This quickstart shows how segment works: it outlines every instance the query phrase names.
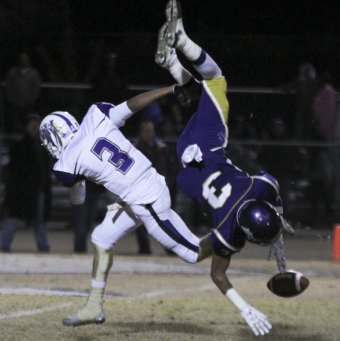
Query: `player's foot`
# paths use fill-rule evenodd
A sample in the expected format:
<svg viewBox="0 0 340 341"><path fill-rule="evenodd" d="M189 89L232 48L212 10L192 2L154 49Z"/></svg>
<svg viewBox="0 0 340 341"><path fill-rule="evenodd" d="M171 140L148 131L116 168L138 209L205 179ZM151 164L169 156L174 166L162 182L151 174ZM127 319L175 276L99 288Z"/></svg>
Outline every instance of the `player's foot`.
<svg viewBox="0 0 340 341"><path fill-rule="evenodd" d="M100 324L104 323L106 319L102 308L102 305L96 306L91 305L87 305L82 309L80 310L74 315L69 316L62 321L63 325L68 326L77 326L89 324Z"/></svg>
<svg viewBox="0 0 340 341"><path fill-rule="evenodd" d="M166 68L170 67L173 63L175 59L177 59L176 51L172 48L167 45L166 38L168 26L166 22L161 28L158 35L158 41L157 50L155 56L155 63L159 65Z"/></svg>
<svg viewBox="0 0 340 341"><path fill-rule="evenodd" d="M175 0L169 0L166 6L165 13L168 25L167 34L167 42L168 46L175 48L182 44L185 38L186 34L183 25L181 5L180 5L179 1Z"/></svg>

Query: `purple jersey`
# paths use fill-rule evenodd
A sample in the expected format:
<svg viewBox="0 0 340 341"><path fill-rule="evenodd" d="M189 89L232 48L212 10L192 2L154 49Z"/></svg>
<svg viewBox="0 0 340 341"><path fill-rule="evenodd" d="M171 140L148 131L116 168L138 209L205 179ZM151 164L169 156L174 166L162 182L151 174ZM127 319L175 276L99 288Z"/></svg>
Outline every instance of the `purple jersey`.
<svg viewBox="0 0 340 341"><path fill-rule="evenodd" d="M202 154L203 162L184 165L178 175L177 180L179 188L189 197L194 199L202 209L212 226L212 243L216 253L222 255L238 252L245 244L246 236L236 224L236 214L239 207L245 200L256 199L264 200L275 206L281 205L279 194L278 182L269 174L263 173L256 176L250 176L245 172L234 166L224 153L224 149L227 145L228 129L226 124L228 116L228 102L226 96L226 82L223 76L212 80L203 82L203 87L198 109L186 126L177 143L177 152L181 165L183 161L182 156L189 145L197 144Z"/></svg>

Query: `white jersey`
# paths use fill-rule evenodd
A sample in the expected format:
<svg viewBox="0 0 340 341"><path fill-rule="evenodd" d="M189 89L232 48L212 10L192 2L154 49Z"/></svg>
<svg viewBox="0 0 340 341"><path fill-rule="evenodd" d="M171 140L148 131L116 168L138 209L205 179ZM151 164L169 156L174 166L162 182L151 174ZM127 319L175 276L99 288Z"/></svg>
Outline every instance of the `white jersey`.
<svg viewBox="0 0 340 341"><path fill-rule="evenodd" d="M107 103L100 103L92 105L85 116L79 129L70 143L62 153L59 160L55 164L53 169L58 179L71 186L75 182L85 178L95 183L103 186L129 204L145 204L154 202L160 195L166 186L164 177L158 174L149 160L126 139L119 129L132 114L125 102L116 107Z"/></svg>

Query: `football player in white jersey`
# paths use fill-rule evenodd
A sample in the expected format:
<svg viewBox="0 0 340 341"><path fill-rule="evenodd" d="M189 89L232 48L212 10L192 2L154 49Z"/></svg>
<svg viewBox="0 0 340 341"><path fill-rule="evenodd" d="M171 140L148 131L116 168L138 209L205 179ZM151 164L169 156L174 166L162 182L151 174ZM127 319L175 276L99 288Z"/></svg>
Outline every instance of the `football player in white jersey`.
<svg viewBox="0 0 340 341"><path fill-rule="evenodd" d="M109 207L104 220L94 230L91 237L95 252L92 273L91 289L89 297L84 307L75 314L68 317L63 320L64 325L74 326L92 323L103 323L105 319L103 308L103 298L108 274L113 262L113 249L116 243L124 236L143 223L149 234L165 247L173 252L186 262L195 263L204 256L200 253L199 238L190 231L184 222L171 208L171 201L169 191L163 176L157 173L150 161L127 140L119 129L130 116L146 107L159 98L173 93L173 85L143 93L116 106L108 103L95 103L89 109L80 125L73 116L66 112L56 111L46 116L40 124L40 137L43 144L52 156L57 159L53 169L55 175L65 186L69 187L70 201L74 204L80 204L84 202L86 191L84 178L101 185L114 194L119 198L117 202Z"/></svg>

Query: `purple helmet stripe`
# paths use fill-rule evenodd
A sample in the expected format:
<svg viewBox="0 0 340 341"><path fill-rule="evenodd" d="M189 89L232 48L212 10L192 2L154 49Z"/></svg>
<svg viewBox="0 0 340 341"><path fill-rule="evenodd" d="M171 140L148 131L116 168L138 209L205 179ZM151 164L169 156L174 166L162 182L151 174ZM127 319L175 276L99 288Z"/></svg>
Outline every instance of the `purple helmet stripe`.
<svg viewBox="0 0 340 341"><path fill-rule="evenodd" d="M50 114L53 115L54 115L59 117L63 119L64 119L64 120L67 124L73 133L77 132L77 130L68 118L60 114L54 113Z"/></svg>

